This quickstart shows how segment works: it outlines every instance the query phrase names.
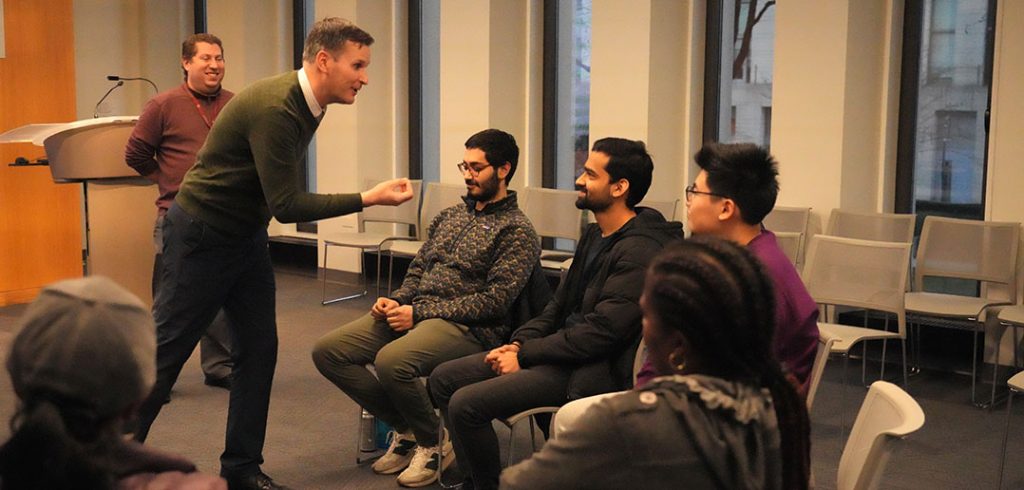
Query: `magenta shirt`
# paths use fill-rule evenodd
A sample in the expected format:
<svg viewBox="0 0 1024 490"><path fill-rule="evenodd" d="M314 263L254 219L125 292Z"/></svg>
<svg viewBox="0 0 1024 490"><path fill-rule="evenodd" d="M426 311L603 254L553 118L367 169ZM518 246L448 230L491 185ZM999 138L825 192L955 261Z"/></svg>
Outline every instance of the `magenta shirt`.
<svg viewBox="0 0 1024 490"><path fill-rule="evenodd" d="M746 246L761 261L772 281L776 299L774 351L777 358L799 381L801 394L806 393L812 366L816 354L819 334L817 322L819 312L817 305L807 291L795 268L778 245L775 234L765 229ZM636 386L641 386L656 376L648 360L644 364L637 378Z"/></svg>

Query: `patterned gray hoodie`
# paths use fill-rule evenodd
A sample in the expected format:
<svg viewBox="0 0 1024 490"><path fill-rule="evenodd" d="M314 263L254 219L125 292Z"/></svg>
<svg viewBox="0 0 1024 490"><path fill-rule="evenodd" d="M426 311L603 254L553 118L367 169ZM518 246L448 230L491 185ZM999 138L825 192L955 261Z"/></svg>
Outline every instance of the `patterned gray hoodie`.
<svg viewBox="0 0 1024 490"><path fill-rule="evenodd" d="M497 347L506 341L511 331L508 315L510 308L528 280L532 270L539 260L540 241L530 221L518 207L516 192L510 190L506 198L487 205L481 212L475 209L476 201L465 197L465 203L444 209L429 225L427 241L411 263L401 287L392 293L391 298L404 305L412 305L414 323L433 318L439 318L466 325L486 349Z"/></svg>

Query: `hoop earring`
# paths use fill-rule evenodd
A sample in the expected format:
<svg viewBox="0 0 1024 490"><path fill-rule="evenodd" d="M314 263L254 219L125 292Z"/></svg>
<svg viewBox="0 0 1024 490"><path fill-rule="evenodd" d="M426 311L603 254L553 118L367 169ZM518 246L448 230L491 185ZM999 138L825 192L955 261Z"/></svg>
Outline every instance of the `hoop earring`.
<svg viewBox="0 0 1024 490"><path fill-rule="evenodd" d="M686 362L684 358L682 361L676 359L678 351L673 351L669 356L669 360L676 371L682 372L686 366Z"/></svg>

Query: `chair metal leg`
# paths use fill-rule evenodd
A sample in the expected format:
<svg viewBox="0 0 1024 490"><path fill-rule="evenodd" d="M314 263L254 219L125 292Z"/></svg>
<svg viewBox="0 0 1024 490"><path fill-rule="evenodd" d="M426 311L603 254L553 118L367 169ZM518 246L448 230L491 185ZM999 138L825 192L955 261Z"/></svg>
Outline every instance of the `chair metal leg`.
<svg viewBox="0 0 1024 490"><path fill-rule="evenodd" d="M920 338L920 326L915 323L908 323L908 332L911 342L911 354L915 364L911 364L910 371L911 374L918 374L921 370Z"/></svg>
<svg viewBox="0 0 1024 490"><path fill-rule="evenodd" d="M880 379L883 380L885 379L885 371L887 356L887 347L888 339L882 339L883 345L881 362ZM886 314L884 326L884 330L888 332L889 330L889 316Z"/></svg>
<svg viewBox="0 0 1024 490"><path fill-rule="evenodd" d="M512 460L514 448L515 434L514 423L508 426L510 431L509 437L508 452L506 456L505 467L506 468L510 466Z"/></svg>
<svg viewBox="0 0 1024 490"><path fill-rule="evenodd" d="M453 484L449 484L444 481L444 471L445 467L442 460L439 464L437 483L440 487L446 489L455 489L462 488L462 482L457 482ZM438 433L441 440L440 445L443 446L443 442L445 430L443 414L439 414Z"/></svg>
<svg viewBox="0 0 1024 490"><path fill-rule="evenodd" d="M978 335L978 331L973 332L972 357L971 388L971 403L978 408L986 408L986 404L979 404L976 399L977 369L977 357Z"/></svg>
<svg viewBox="0 0 1024 490"><path fill-rule="evenodd" d="M394 255L393 251L389 250L389 273L387 287L387 294L390 295L393 290L393 286L392 279L393 281L394 259Z"/></svg>
<svg viewBox="0 0 1024 490"><path fill-rule="evenodd" d="M1007 405L1007 413L1006 422L1002 444L1002 448L999 466L999 478L997 488L997 490L1002 489L1006 454L1012 408L1012 403L1015 393L1014 389L1010 389L1008 394Z"/></svg>
<svg viewBox="0 0 1024 490"><path fill-rule="evenodd" d="M989 406L990 408L995 406L996 391L996 387L998 376L998 371L1000 363L999 361L1002 335L999 335L997 339L995 339L995 346L993 370L992 382Z"/></svg>
<svg viewBox="0 0 1024 490"><path fill-rule="evenodd" d="M868 341L866 340L862 342L862 349L861 376L862 374L861 385L863 386L867 386L866 379L866 366L868 358L867 357L867 347ZM884 362L882 368L884 373Z"/></svg>
<svg viewBox="0 0 1024 490"><path fill-rule="evenodd" d="M324 256L323 261L322 294L321 303L325 305L326 298L327 276L328 271L327 267L327 263L329 245L325 241Z"/></svg>
<svg viewBox="0 0 1024 490"><path fill-rule="evenodd" d="M908 389L908 371L906 339L901 339L901 343L903 366L903 386L904 390Z"/></svg>
<svg viewBox="0 0 1024 490"><path fill-rule="evenodd" d="M995 406L996 398L996 389L998 382L998 377L997 375L1000 364L1000 355L1002 339L1005 335L1005 330L995 342L995 354L993 371L992 384L990 403L990 407ZM1017 328L1016 325L1005 322L1000 322L1000 327L1011 328L1012 341L1014 358L1013 365L1015 369L1019 366L1018 353Z"/></svg>
<svg viewBox="0 0 1024 490"><path fill-rule="evenodd" d="M324 257L324 263L322 299L321 304L325 306L331 304L339 302L362 297L367 295L367 280L365 268L363 267L362 260L363 249L360 249L360 283L362 291L355 293L331 299L326 299L327 275L327 252L330 245L325 242ZM379 291L379 282L378 289Z"/></svg>
<svg viewBox="0 0 1024 490"><path fill-rule="evenodd" d="M843 386L840 397L840 440L845 439L845 403L846 393L849 389L847 377L847 372L849 357L848 351L843 354L843 371L842 378Z"/></svg>
<svg viewBox="0 0 1024 490"><path fill-rule="evenodd" d="M377 254L376 287L376 296L377 298L381 297L381 272L382 252L378 247ZM390 269L389 272L390 275Z"/></svg>
<svg viewBox="0 0 1024 490"><path fill-rule="evenodd" d="M532 415L530 418L529 416L530 429L530 433L531 447L533 452L537 451L536 443L535 430L535 419Z"/></svg>

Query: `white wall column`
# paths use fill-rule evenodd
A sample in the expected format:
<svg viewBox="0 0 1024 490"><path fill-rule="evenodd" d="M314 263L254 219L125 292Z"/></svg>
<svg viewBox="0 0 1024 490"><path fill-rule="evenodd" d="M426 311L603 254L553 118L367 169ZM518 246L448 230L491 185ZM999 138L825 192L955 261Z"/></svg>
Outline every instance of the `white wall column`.
<svg viewBox="0 0 1024 490"><path fill-rule="evenodd" d="M647 197L652 199L673 200L682 197L689 155L696 151L694 144L700 133L701 78L703 58L704 9L693 2L669 0L644 0L629 2L610 0L594 0L592 6L590 130L591 141L610 136L644 140L655 163L655 178Z"/></svg>
<svg viewBox="0 0 1024 490"><path fill-rule="evenodd" d="M781 190L778 203L782 205L812 207L816 216L826 218L832 208L881 211L882 202L892 203L880 196L893 193L891 180L878 176L890 175L895 163L895 111L891 109L898 75L898 58L891 47L896 11L892 2L882 0L861 2L821 2L813 0L791 0L776 4L776 33L773 90L772 151L780 163Z"/></svg>

